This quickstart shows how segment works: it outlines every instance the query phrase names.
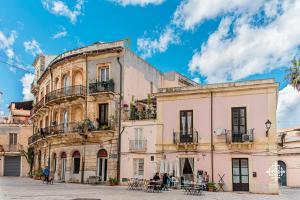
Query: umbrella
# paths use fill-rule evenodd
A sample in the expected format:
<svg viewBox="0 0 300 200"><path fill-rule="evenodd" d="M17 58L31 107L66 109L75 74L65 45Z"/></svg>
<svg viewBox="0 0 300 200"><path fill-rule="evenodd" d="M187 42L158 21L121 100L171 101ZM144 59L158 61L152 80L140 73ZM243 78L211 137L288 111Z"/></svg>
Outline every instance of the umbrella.
<svg viewBox="0 0 300 200"><path fill-rule="evenodd" d="M164 160L161 160L160 169L160 173L164 173L165 165L165 164Z"/></svg>

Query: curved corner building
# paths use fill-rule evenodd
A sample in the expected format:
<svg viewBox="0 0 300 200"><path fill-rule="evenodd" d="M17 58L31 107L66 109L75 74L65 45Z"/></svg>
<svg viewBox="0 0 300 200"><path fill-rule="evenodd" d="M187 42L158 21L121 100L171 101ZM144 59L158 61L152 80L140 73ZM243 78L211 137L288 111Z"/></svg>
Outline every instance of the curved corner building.
<svg viewBox="0 0 300 200"><path fill-rule="evenodd" d="M49 55L38 55L33 64L35 68L35 78L31 88L35 98L34 107L30 113L34 128L33 134L29 139L29 144L34 147L35 152L34 171L38 170L46 166L50 167L51 174L56 181L69 182L84 182L93 181L93 177L103 182L107 181L111 177L117 177L119 169L118 164L118 148L119 122L124 121L122 107L126 107L135 99L146 99L162 87L177 87L194 85L194 82L175 72L162 73L134 54L126 45L126 40L107 43L97 43L63 53L57 56ZM122 101L120 105L120 88L122 88ZM120 113L123 118L119 120Z"/></svg>

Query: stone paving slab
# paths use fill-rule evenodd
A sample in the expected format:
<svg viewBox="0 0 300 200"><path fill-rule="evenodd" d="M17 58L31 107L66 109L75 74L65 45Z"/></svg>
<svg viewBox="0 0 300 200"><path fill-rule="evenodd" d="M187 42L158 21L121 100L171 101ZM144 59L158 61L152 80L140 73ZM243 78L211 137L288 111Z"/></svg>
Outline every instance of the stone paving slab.
<svg viewBox="0 0 300 200"><path fill-rule="evenodd" d="M33 180L28 178L0 177L0 200L8 200L12 199L17 200L77 200L131 200L203 200L275 200L300 200L300 188L290 189L292 188L286 188L281 190L280 195L263 195L246 193L226 192L217 192L213 193L209 192L204 192L203 196L195 196L185 195L182 190L165 191L161 193L148 193L141 191L130 191L125 188L127 187L117 186L112 187L108 186L99 186L75 184L59 183L54 183L54 185L50 185L44 184L40 181Z"/></svg>

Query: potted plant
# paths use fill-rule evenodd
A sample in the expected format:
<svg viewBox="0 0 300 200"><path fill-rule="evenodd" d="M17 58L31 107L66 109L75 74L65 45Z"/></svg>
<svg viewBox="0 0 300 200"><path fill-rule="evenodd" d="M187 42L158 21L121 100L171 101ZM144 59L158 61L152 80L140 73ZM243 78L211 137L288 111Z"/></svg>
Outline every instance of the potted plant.
<svg viewBox="0 0 300 200"><path fill-rule="evenodd" d="M209 193L210 192L214 192L216 187L215 188L215 183L211 182L208 182L207 185Z"/></svg>
<svg viewBox="0 0 300 200"><path fill-rule="evenodd" d="M111 177L109 177L109 181L108 179L109 183L109 185L112 186L118 185L118 181L117 178Z"/></svg>
<svg viewBox="0 0 300 200"><path fill-rule="evenodd" d="M34 173L33 179L34 178L36 180L40 180L43 175L42 169L38 170L37 169Z"/></svg>

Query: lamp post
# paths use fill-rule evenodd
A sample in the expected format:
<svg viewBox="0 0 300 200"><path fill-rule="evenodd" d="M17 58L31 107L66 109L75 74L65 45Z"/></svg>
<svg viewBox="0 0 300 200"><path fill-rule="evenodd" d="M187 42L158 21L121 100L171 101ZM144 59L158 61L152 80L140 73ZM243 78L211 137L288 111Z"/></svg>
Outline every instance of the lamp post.
<svg viewBox="0 0 300 200"><path fill-rule="evenodd" d="M272 124L270 120L268 120L265 122L266 130L266 137L268 137L268 134Z"/></svg>

